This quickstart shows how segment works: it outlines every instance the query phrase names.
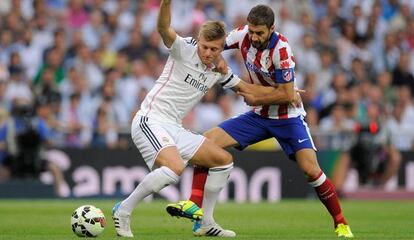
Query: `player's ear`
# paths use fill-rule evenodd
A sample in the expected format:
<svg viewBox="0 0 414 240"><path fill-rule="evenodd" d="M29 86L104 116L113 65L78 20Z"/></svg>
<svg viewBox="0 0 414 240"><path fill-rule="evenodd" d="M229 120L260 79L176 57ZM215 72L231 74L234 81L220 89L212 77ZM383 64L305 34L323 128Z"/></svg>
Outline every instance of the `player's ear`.
<svg viewBox="0 0 414 240"><path fill-rule="evenodd" d="M272 25L269 30L270 32L274 32L275 28L275 25Z"/></svg>

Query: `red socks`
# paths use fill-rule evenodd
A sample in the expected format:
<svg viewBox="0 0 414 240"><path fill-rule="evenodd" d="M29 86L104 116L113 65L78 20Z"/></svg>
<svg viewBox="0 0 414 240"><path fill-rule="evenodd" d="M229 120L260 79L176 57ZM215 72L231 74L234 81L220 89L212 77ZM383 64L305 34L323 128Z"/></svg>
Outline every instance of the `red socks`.
<svg viewBox="0 0 414 240"><path fill-rule="evenodd" d="M325 206L329 212L333 219L335 227L340 223L347 224L347 223L342 213L338 198L336 193L335 188L331 181L327 178L325 174L321 171L317 178L311 179L308 180L309 184L314 188L320 200Z"/></svg>
<svg viewBox="0 0 414 240"><path fill-rule="evenodd" d="M329 212L333 219L335 227L340 223L347 224L344 216L343 215L335 189L335 188L331 181L327 178L325 174L321 171L317 177L313 179L308 180L309 184L314 188L320 200L325 206ZM204 192L204 187L208 173L208 168L200 167L195 165L193 175L192 190L190 200L197 204L201 209L202 205Z"/></svg>
<svg viewBox="0 0 414 240"><path fill-rule="evenodd" d="M204 191L204 187L208 173L209 169L207 168L202 167L198 166L195 166L194 169L192 185L192 189L191 196L189 200L193 201L197 206L201 208L202 206Z"/></svg>

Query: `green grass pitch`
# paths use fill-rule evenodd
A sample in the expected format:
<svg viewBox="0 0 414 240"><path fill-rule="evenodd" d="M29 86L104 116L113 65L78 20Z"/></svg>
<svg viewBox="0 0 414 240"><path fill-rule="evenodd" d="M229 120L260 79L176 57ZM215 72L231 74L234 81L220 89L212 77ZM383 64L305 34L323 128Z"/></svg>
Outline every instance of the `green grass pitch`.
<svg viewBox="0 0 414 240"><path fill-rule="evenodd" d="M335 239L331 218L320 203L315 200L284 200L277 203L243 204L229 203L217 205L215 218L222 226L234 230L237 234L237 239L298 239L310 240ZM110 217L110 211L116 200L80 199L82 200L0 200L0 239L12 240L17 239L60 239L79 239L72 232L70 226L70 216L77 207L84 204L93 204L100 208L104 211L108 224L102 235L97 239L116 239L113 223ZM365 240L374 239L414 239L414 201L343 201L342 206L356 238ZM136 239L201 239L192 236L191 229L192 224L189 220L172 218L163 210L167 202L157 201L152 203L143 203L133 212L132 229Z"/></svg>

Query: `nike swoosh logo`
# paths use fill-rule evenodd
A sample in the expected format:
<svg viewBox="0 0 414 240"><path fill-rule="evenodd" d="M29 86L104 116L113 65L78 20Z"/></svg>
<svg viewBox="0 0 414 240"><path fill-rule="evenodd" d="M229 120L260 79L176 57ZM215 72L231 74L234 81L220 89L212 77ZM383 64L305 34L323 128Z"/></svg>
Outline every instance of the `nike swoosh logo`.
<svg viewBox="0 0 414 240"><path fill-rule="evenodd" d="M305 139L300 139L299 138L298 143L301 143L310 139L307 138Z"/></svg>

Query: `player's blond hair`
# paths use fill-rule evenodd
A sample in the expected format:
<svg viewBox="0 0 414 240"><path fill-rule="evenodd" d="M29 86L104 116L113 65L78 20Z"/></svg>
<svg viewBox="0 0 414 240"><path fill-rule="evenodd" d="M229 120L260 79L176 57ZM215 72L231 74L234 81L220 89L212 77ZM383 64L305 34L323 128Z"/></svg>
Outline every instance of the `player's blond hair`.
<svg viewBox="0 0 414 240"><path fill-rule="evenodd" d="M225 25L224 22L220 21L206 21L200 28L199 33L199 37L203 37L206 41L212 41L224 38L226 35Z"/></svg>

